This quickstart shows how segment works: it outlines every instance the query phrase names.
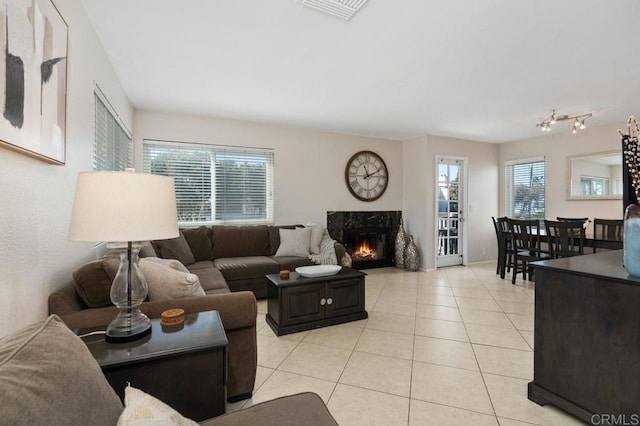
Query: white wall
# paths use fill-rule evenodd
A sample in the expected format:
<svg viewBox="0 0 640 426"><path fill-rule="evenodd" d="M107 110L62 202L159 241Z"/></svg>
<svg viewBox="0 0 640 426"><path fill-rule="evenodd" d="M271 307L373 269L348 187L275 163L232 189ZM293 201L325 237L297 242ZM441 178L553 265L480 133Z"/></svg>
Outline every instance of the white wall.
<svg viewBox="0 0 640 426"><path fill-rule="evenodd" d="M522 141L500 144L500 176L499 185L500 203L499 208L501 216L505 213L504 200L504 161L545 156L545 216L549 219L554 219L558 216L563 217L588 217L592 220L595 217L611 219L621 219L623 215L622 200L566 200L567 177L566 170L566 157L570 155L586 154L621 149L621 141L617 129L626 129L626 123L622 122L603 126L588 128L574 135L570 132L570 128L558 127L546 136Z"/></svg>
<svg viewBox="0 0 640 426"><path fill-rule="evenodd" d="M69 29L68 38L67 117L66 166L55 166L0 147L0 265L0 337L46 316L48 295L69 281L73 270L94 256L91 244L70 242L66 238L77 173L91 170L94 133L94 84L99 84L127 125L131 126L132 110L116 76L100 44L79 0L54 0Z"/></svg>
<svg viewBox="0 0 640 426"><path fill-rule="evenodd" d="M436 156L467 158L467 190L466 228L468 245L466 249L467 253L467 263L489 260L497 258L497 251L495 233L490 216L497 216L498 202L497 186L499 149L499 145L435 136L424 136L404 143L404 183L403 216L408 233L413 234L422 255L422 268L435 268L435 198Z"/></svg>
<svg viewBox="0 0 640 426"><path fill-rule="evenodd" d="M371 211L376 210L400 210L402 206L402 142L273 126L230 120L183 115L165 114L142 111L134 111L134 129L136 168L142 171L142 139L152 139L252 147L273 148L275 153L275 224L304 223L309 220L326 226L326 212L333 210ZM382 156L389 170L389 183L387 191L380 199L372 202L365 202L355 199L347 189L344 176L345 165L351 156L361 150L371 150Z"/></svg>

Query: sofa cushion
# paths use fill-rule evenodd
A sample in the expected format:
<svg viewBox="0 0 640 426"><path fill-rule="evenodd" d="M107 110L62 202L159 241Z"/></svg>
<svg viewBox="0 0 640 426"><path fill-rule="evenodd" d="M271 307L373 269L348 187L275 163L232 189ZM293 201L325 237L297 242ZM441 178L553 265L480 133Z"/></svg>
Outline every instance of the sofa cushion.
<svg viewBox="0 0 640 426"><path fill-rule="evenodd" d="M201 285L197 275L187 272L182 272L162 263L141 259L139 263L148 285L148 293L150 301L165 300L196 296L203 296L205 293Z"/></svg>
<svg viewBox="0 0 640 426"><path fill-rule="evenodd" d="M154 241L159 249L159 254L162 258L169 259L176 259L186 266L195 263L195 259L182 231L181 230L179 237L171 239L161 240Z"/></svg>
<svg viewBox="0 0 640 426"><path fill-rule="evenodd" d="M226 281L242 280L254 278L262 278L267 274L278 273L280 269L279 264L274 260L265 256L244 256L246 257L223 258L213 260L214 265L223 275Z"/></svg>
<svg viewBox="0 0 640 426"><path fill-rule="evenodd" d="M224 277L220 271L214 267L213 261L209 260L194 263L193 265L189 265L189 271L198 276L203 289L209 294L209 291L214 290L224 290L229 291L229 288Z"/></svg>
<svg viewBox="0 0 640 426"><path fill-rule="evenodd" d="M314 265L314 263L307 257L284 256L280 257L272 257L272 259L278 263L280 267L279 270L285 270L294 271L297 267Z"/></svg>
<svg viewBox="0 0 640 426"><path fill-rule="evenodd" d="M212 227L213 259L224 258L232 258L244 256L264 256L269 254L269 239L268 230L266 225L245 226L216 226Z"/></svg>
<svg viewBox="0 0 640 426"><path fill-rule="evenodd" d="M210 229L206 227L202 226L201 227L195 228L183 229L182 232L191 250L196 262L213 259L212 243L209 237Z"/></svg>
<svg viewBox="0 0 640 426"><path fill-rule="evenodd" d="M98 308L108 306L112 304L110 298L110 289L119 265L119 260L115 258L106 258L85 264L73 273L75 288L77 293L85 304L91 308Z"/></svg>
<svg viewBox="0 0 640 426"><path fill-rule="evenodd" d="M274 256L300 256L305 257L309 255L310 240L311 234L311 228L297 228L292 230L284 229L280 229L280 245Z"/></svg>
<svg viewBox="0 0 640 426"><path fill-rule="evenodd" d="M125 398L124 396L125 407L117 422L117 426L153 425L198 426L198 423L184 417L178 412L158 399L134 387L128 386L125 389Z"/></svg>
<svg viewBox="0 0 640 426"><path fill-rule="evenodd" d="M0 339L0 423L11 425L23 424L29 425L115 425L122 410L122 404L103 374L99 366L83 342L56 316L52 315L46 319L31 325L13 334Z"/></svg>

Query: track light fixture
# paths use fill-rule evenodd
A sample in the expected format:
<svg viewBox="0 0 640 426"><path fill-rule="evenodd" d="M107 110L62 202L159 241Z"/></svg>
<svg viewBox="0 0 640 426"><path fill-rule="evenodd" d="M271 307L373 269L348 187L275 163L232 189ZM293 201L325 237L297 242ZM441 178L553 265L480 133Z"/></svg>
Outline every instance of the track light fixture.
<svg viewBox="0 0 640 426"><path fill-rule="evenodd" d="M559 122L567 121L572 120L573 124L572 133L577 135L578 130L582 130L586 128L585 122L588 118L592 117L592 113L581 114L575 115L557 115L555 110L553 110L551 115L547 116L546 118L536 125L536 127L540 127L543 132L551 131L551 126Z"/></svg>

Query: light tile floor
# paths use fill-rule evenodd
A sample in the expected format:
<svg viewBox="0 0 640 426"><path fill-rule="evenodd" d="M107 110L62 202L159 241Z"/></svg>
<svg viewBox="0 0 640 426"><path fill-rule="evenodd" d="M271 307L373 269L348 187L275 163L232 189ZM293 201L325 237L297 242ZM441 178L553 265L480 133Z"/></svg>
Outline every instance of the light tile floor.
<svg viewBox="0 0 640 426"><path fill-rule="evenodd" d="M527 399L527 384L533 377L534 284L520 279L515 285L495 275L495 262L461 267L450 267L427 272L408 272L393 268L366 270L366 307L369 319L277 337L265 323L266 301L258 301L258 370L253 399L227 405L229 412L280 396L306 391L319 393L340 426L361 425L439 425L580 425L578 420L552 407L541 407Z"/></svg>

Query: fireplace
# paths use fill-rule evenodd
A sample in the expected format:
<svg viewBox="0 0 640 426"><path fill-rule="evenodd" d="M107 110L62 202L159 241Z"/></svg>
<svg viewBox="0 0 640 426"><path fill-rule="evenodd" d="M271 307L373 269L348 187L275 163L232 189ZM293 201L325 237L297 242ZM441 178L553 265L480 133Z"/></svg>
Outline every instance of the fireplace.
<svg viewBox="0 0 640 426"><path fill-rule="evenodd" d="M346 211L328 211L327 216L327 228L331 237L335 239L345 246L347 253L351 256L354 269L364 269L393 266L395 262L394 255L396 234L398 229L401 216L401 211L378 211L368 212Z"/></svg>

